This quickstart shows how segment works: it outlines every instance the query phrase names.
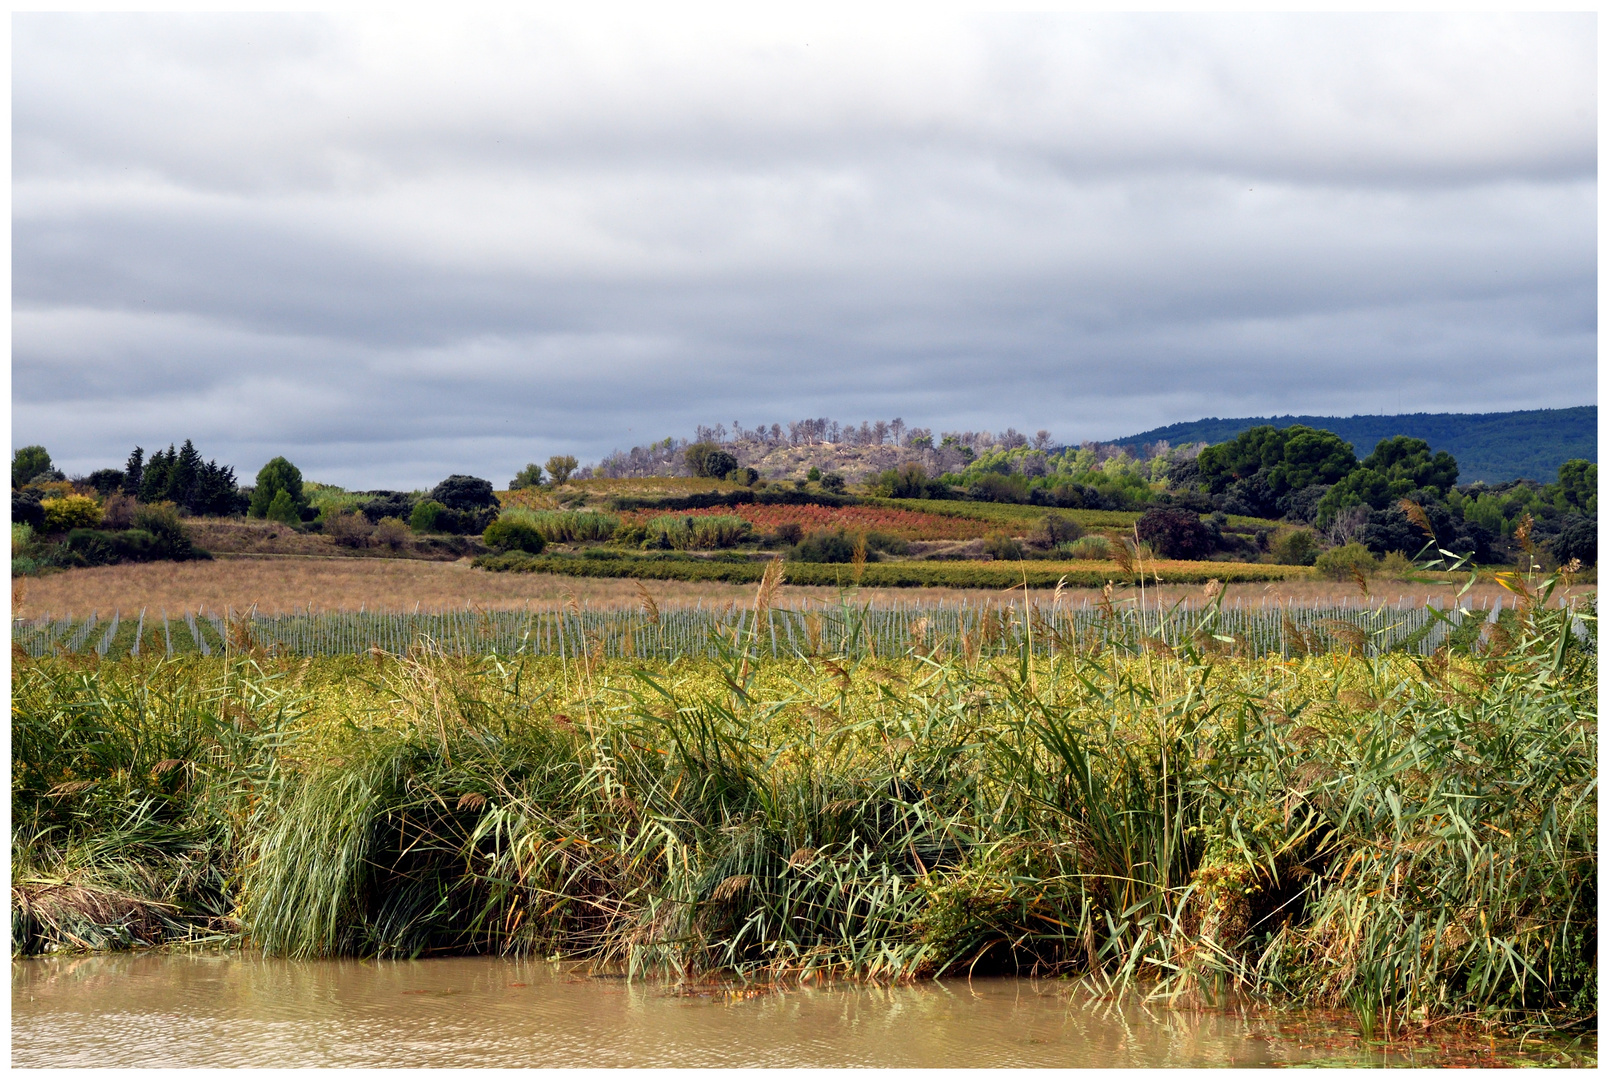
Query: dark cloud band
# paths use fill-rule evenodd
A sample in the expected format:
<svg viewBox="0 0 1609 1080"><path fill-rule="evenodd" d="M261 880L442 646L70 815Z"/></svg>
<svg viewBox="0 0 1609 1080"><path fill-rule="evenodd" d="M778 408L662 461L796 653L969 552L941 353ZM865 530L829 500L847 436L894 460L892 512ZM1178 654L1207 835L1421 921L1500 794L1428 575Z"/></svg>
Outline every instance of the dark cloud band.
<svg viewBox="0 0 1609 1080"><path fill-rule="evenodd" d="M44 442L69 470L119 461L131 445L189 438L245 473L283 452L316 478L361 486L416 487L458 470L504 479L523 462L566 451L586 459L705 423L896 415L930 427L1051 429L1061 439L1105 438L1200 415L1527 408L1596 401L1596 62L1593 18L986 18L901 27L739 25L721 31L511 23L388 24L301 17L18 15L14 23L13 442Z"/></svg>

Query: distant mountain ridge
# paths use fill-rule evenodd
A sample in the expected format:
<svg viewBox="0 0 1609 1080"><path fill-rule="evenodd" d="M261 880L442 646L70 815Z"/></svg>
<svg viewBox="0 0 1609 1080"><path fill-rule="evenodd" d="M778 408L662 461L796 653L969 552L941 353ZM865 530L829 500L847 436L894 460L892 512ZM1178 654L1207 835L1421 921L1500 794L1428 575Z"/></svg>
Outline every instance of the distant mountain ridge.
<svg viewBox="0 0 1609 1080"><path fill-rule="evenodd" d="M1481 481L1495 483L1522 478L1545 482L1555 481L1559 465L1575 457L1597 462L1597 406L1475 414L1427 413L1388 415L1251 417L1235 419L1208 418L1156 428L1110 442L1133 448L1165 439L1174 446L1196 442L1220 443L1256 426L1267 425L1282 428L1298 424L1330 431L1351 443L1359 458L1366 456L1381 439L1402 435L1423 439L1435 450L1447 450L1459 463L1459 484Z"/></svg>

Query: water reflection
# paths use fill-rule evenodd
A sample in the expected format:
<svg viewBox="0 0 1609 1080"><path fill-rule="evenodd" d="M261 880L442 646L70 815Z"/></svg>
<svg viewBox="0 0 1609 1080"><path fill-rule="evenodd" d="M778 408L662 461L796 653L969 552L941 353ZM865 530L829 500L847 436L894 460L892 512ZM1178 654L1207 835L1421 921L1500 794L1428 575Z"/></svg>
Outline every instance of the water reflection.
<svg viewBox="0 0 1609 1080"><path fill-rule="evenodd" d="M536 960L462 958L413 961L286 961L239 953L32 958L13 962L12 1043L14 1066L364 1066L1083 1067L1244 1066L1305 1061L1322 1055L1310 1039L1283 1034L1275 1022L1246 1013L1161 1011L1097 1001L1056 980L988 979L884 987L844 984L741 995L715 989L586 977L568 965Z"/></svg>

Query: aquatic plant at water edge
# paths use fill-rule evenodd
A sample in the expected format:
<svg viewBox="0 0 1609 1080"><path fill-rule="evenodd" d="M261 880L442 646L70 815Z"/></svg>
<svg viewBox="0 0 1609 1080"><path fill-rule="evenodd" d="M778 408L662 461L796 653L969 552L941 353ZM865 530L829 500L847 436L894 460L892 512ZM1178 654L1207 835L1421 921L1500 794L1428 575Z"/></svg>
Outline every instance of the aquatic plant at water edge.
<svg viewBox="0 0 1609 1080"><path fill-rule="evenodd" d="M228 893L254 943L287 956L541 950L653 971L729 970L768 977L837 973L894 978L967 971L1064 971L1166 997L1211 997L1227 990L1373 1010L1381 1027L1445 1016L1572 1019L1595 1011L1595 665L1573 629L1592 615L1544 607L1545 590L1515 578L1520 604L1508 623L1470 622L1433 655L1362 655L1343 626L1302 631L1308 657L1233 659L1210 610L1178 644L1093 627L1057 637L1049 654L990 652L1005 618L975 626L953 654L934 655L917 627L903 656L823 646L786 661L762 653L777 613L767 595L724 630L709 662L609 662L593 644L564 660L414 654L312 662L216 661L76 668L49 658L18 666L23 759L13 818L46 829L80 819L84 837L107 832L163 756L217 763L172 806L220 829L214 865L239 868ZM61 855L16 857L33 833L14 833L14 864L66 866ZM1053 633L1031 612L1018 632Z"/></svg>

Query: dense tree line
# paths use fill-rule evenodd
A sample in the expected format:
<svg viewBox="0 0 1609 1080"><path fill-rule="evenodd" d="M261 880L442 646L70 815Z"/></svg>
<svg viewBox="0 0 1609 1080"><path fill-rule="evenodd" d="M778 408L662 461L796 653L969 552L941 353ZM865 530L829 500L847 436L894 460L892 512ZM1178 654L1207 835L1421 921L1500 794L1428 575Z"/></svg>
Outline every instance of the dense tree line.
<svg viewBox="0 0 1609 1080"><path fill-rule="evenodd" d="M1460 483L1456 457L1423 439L1399 434L1380 439L1362 459L1338 433L1304 425L1259 425L1213 445L1152 443L1139 455L1118 444L1055 445L1049 432L941 432L908 427L901 418L850 425L817 418L754 428L699 427L696 442L671 438L609 457L594 469L582 468L572 455L554 455L544 467L530 462L514 478L510 489L557 488L598 473L608 476L678 475L732 480L755 490L767 487L750 461L769 448L817 445L882 448L854 460L898 464L874 476L863 490L872 495L908 499L971 499L1069 509L1140 511L1140 537L1171 558L1264 557L1311 563L1324 545L1384 554L1417 552L1428 543L1485 563L1514 559L1522 548L1593 566L1596 561L1597 466L1584 458L1564 462L1555 482ZM133 508L169 505L184 515L243 515L360 539L382 526L394 540L397 532L480 534L498 518L501 507L489 481L459 473L425 492L353 491L305 482L299 469L283 456L264 464L249 488L238 486L233 468L206 460L189 439L148 455L137 445L122 466L67 480L54 466L45 447L23 447L13 455L13 521L57 536L76 528L129 529ZM789 495L840 500L847 494L843 475L802 465Z"/></svg>
<svg viewBox="0 0 1609 1080"><path fill-rule="evenodd" d="M1348 417L1293 416L1233 419L1210 418L1158 428L1117 440L1135 452L1143 445L1164 441L1173 445L1226 443L1249 429L1267 426L1281 428L1296 425L1334 432L1361 454L1383 439L1399 434L1421 439L1459 459L1466 483L1483 480L1490 484L1523 477L1544 478L1555 474L1559 465L1568 460L1592 458L1597 448L1597 406L1474 414L1359 415Z"/></svg>
<svg viewBox="0 0 1609 1080"><path fill-rule="evenodd" d="M141 503L171 502L191 516L239 514L246 509L247 499L239 490L232 466L219 466L216 461L204 461L190 439L186 439L177 451L171 444L166 451L158 450L145 460L142 447L136 446L126 462L120 487L123 493L136 496ZM97 475L105 483L112 478L104 471L91 476L91 483Z"/></svg>

